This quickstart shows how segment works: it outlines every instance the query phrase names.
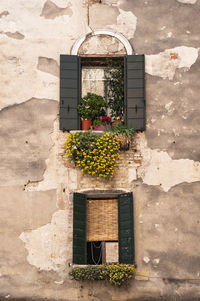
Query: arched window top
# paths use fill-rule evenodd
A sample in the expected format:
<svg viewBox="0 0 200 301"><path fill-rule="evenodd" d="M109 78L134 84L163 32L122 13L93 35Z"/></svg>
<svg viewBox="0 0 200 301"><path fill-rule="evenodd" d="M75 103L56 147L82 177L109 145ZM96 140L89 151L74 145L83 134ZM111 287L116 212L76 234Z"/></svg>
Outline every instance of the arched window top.
<svg viewBox="0 0 200 301"><path fill-rule="evenodd" d="M88 42L87 47L87 51L90 51L89 46L89 41L90 39L94 39L94 37L104 36L104 37L116 39L118 42L118 47L121 48L122 54L124 51L124 55L129 55L133 54L133 50L130 43L129 42L122 34L108 30L97 30L93 32L86 35L85 36L78 39L73 46L71 52L72 55L78 55L81 48L83 48L84 44L87 42ZM103 52L105 51L105 54L109 54L106 51L105 47L101 50L101 45L100 43L100 48L97 49ZM113 52L112 48L111 50L110 48L110 54L114 53ZM88 52L87 54L92 54ZM110 47L110 43L109 41L109 45ZM81 50L84 51L84 49Z"/></svg>

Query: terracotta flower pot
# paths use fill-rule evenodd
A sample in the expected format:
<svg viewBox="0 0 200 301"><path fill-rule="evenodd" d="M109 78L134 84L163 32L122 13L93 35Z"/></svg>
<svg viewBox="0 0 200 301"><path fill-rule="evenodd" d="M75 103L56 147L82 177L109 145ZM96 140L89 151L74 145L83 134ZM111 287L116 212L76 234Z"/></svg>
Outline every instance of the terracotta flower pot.
<svg viewBox="0 0 200 301"><path fill-rule="evenodd" d="M100 125L99 125L93 129L96 131L104 131L104 128Z"/></svg>
<svg viewBox="0 0 200 301"><path fill-rule="evenodd" d="M92 121L90 120L82 120L81 122L81 126L82 130L88 130L92 125Z"/></svg>

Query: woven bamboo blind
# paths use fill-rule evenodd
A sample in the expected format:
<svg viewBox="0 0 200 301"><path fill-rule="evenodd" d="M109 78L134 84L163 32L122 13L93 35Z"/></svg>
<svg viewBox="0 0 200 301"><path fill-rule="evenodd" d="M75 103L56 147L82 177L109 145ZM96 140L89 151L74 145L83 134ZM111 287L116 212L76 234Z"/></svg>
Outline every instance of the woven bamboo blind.
<svg viewBox="0 0 200 301"><path fill-rule="evenodd" d="M117 241L118 239L118 203L117 199L108 199L106 200L87 200L87 241Z"/></svg>

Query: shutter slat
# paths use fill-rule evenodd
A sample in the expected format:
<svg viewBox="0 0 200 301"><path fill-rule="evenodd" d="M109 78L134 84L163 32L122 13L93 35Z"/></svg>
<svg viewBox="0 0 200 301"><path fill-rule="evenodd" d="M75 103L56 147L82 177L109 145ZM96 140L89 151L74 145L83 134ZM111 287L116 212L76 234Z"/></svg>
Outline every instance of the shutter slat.
<svg viewBox="0 0 200 301"><path fill-rule="evenodd" d="M133 264L134 262L134 241L133 220L133 198L132 193L126 193L124 194L120 194L118 197L118 212L119 234L119 262L125 264Z"/></svg>
<svg viewBox="0 0 200 301"><path fill-rule="evenodd" d="M72 129L76 128L77 124L77 119L64 118L60 118L60 128L64 131L70 130L69 129L69 124Z"/></svg>
<svg viewBox="0 0 200 301"><path fill-rule="evenodd" d="M128 119L129 128L130 127L136 129L138 126L138 128L142 128L144 124L144 122L143 118L141 119L137 118L139 119Z"/></svg>
<svg viewBox="0 0 200 301"><path fill-rule="evenodd" d="M129 61L132 62L144 62L143 55L129 55Z"/></svg>
<svg viewBox="0 0 200 301"><path fill-rule="evenodd" d="M135 108L135 106L143 108L145 107L145 105L144 98L142 102L140 98L133 98L135 99L131 98L128 98L127 101L127 108Z"/></svg>
<svg viewBox="0 0 200 301"><path fill-rule="evenodd" d="M70 72L67 70L60 70L60 73L61 79L76 79L77 77L77 71L75 70L70 70Z"/></svg>
<svg viewBox="0 0 200 301"><path fill-rule="evenodd" d="M66 90L66 88L77 89L77 79L61 79L60 82L60 86L61 88L65 88Z"/></svg>
<svg viewBox="0 0 200 301"><path fill-rule="evenodd" d="M77 64L75 63L77 62L62 62L61 68L62 72L64 70L68 70L66 71L71 70L75 70Z"/></svg>
<svg viewBox="0 0 200 301"><path fill-rule="evenodd" d="M144 86L144 80L142 79L128 79L127 82L127 88L133 88L131 87L138 88L143 88Z"/></svg>
<svg viewBox="0 0 200 301"><path fill-rule="evenodd" d="M80 127L80 119L78 113L77 107L79 103L80 99L80 59L78 56L68 55L61 55L60 58L60 129L64 131L74 130L78 130Z"/></svg>
<svg viewBox="0 0 200 301"><path fill-rule="evenodd" d="M142 98L143 101L144 98L144 89L142 88L138 89L140 88L129 88L128 91L128 97L131 98Z"/></svg>
<svg viewBox="0 0 200 301"><path fill-rule="evenodd" d="M75 55L60 55L60 61L63 62L69 62L70 63L75 62L76 64L77 60L77 56Z"/></svg>
<svg viewBox="0 0 200 301"><path fill-rule="evenodd" d="M129 108L130 115L131 113L132 115L135 114L136 109L137 111L137 118L133 119L136 120L141 119L142 121L144 114L144 108L138 107L134 107L136 108ZM132 118L129 119L128 117L128 121L131 122Z"/></svg>
<svg viewBox="0 0 200 301"><path fill-rule="evenodd" d="M144 74L143 70L129 70L128 75L128 79L143 79L144 78Z"/></svg>
<svg viewBox="0 0 200 301"><path fill-rule="evenodd" d="M60 93L61 93L61 97L72 97L77 98L77 102L78 100L78 95L79 97L78 92L78 90L77 89L69 88L67 89L61 88Z"/></svg>
<svg viewBox="0 0 200 301"><path fill-rule="evenodd" d="M70 98L65 97L64 99L64 96L61 100L61 102L60 106L64 108L67 108L69 106L73 108L77 108L77 98L70 97Z"/></svg>
<svg viewBox="0 0 200 301"><path fill-rule="evenodd" d="M145 102L145 59L144 55L129 55L125 57L125 101L126 105L125 114L125 119L126 123L129 127L133 127L137 131L141 131L145 130L146 117Z"/></svg>
<svg viewBox="0 0 200 301"><path fill-rule="evenodd" d="M74 204L73 211L73 263L78 264L86 264L86 195L84 194L78 193L74 193L73 204Z"/></svg>
<svg viewBox="0 0 200 301"><path fill-rule="evenodd" d="M77 109L75 108L73 108L69 106L69 108L62 108L62 110L60 112L60 118L66 119L64 118L68 117L68 119L72 119L76 120L77 113Z"/></svg>
<svg viewBox="0 0 200 301"><path fill-rule="evenodd" d="M144 68L144 62L129 62L128 66L128 70L143 70Z"/></svg>

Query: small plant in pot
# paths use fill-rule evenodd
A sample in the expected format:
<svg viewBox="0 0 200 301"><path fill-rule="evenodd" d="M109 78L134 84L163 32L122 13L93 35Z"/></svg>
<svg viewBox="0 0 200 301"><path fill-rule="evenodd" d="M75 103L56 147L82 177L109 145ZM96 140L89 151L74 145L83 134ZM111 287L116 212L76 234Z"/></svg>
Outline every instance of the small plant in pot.
<svg viewBox="0 0 200 301"><path fill-rule="evenodd" d="M78 111L80 115L82 122L82 130L88 130L94 120L101 116L105 115L105 109L107 109L108 105L107 103L102 96L98 95L97 94L88 92L87 95L82 98L79 105L78 106ZM86 128L84 125L84 121L88 121L86 123L88 124Z"/></svg>
<svg viewBox="0 0 200 301"><path fill-rule="evenodd" d="M94 130L99 131L104 131L106 127L107 129L108 125L110 125L111 118L106 116L102 116L100 117L99 118L99 119L94 120L93 124L94 128Z"/></svg>
<svg viewBox="0 0 200 301"><path fill-rule="evenodd" d="M120 145L120 149L123 150L128 150L130 145L130 143L134 133L134 129L132 128L130 128L125 125L121 123L117 123L117 124L110 126L105 130L111 132L112 132L116 135L118 140L119 140Z"/></svg>

